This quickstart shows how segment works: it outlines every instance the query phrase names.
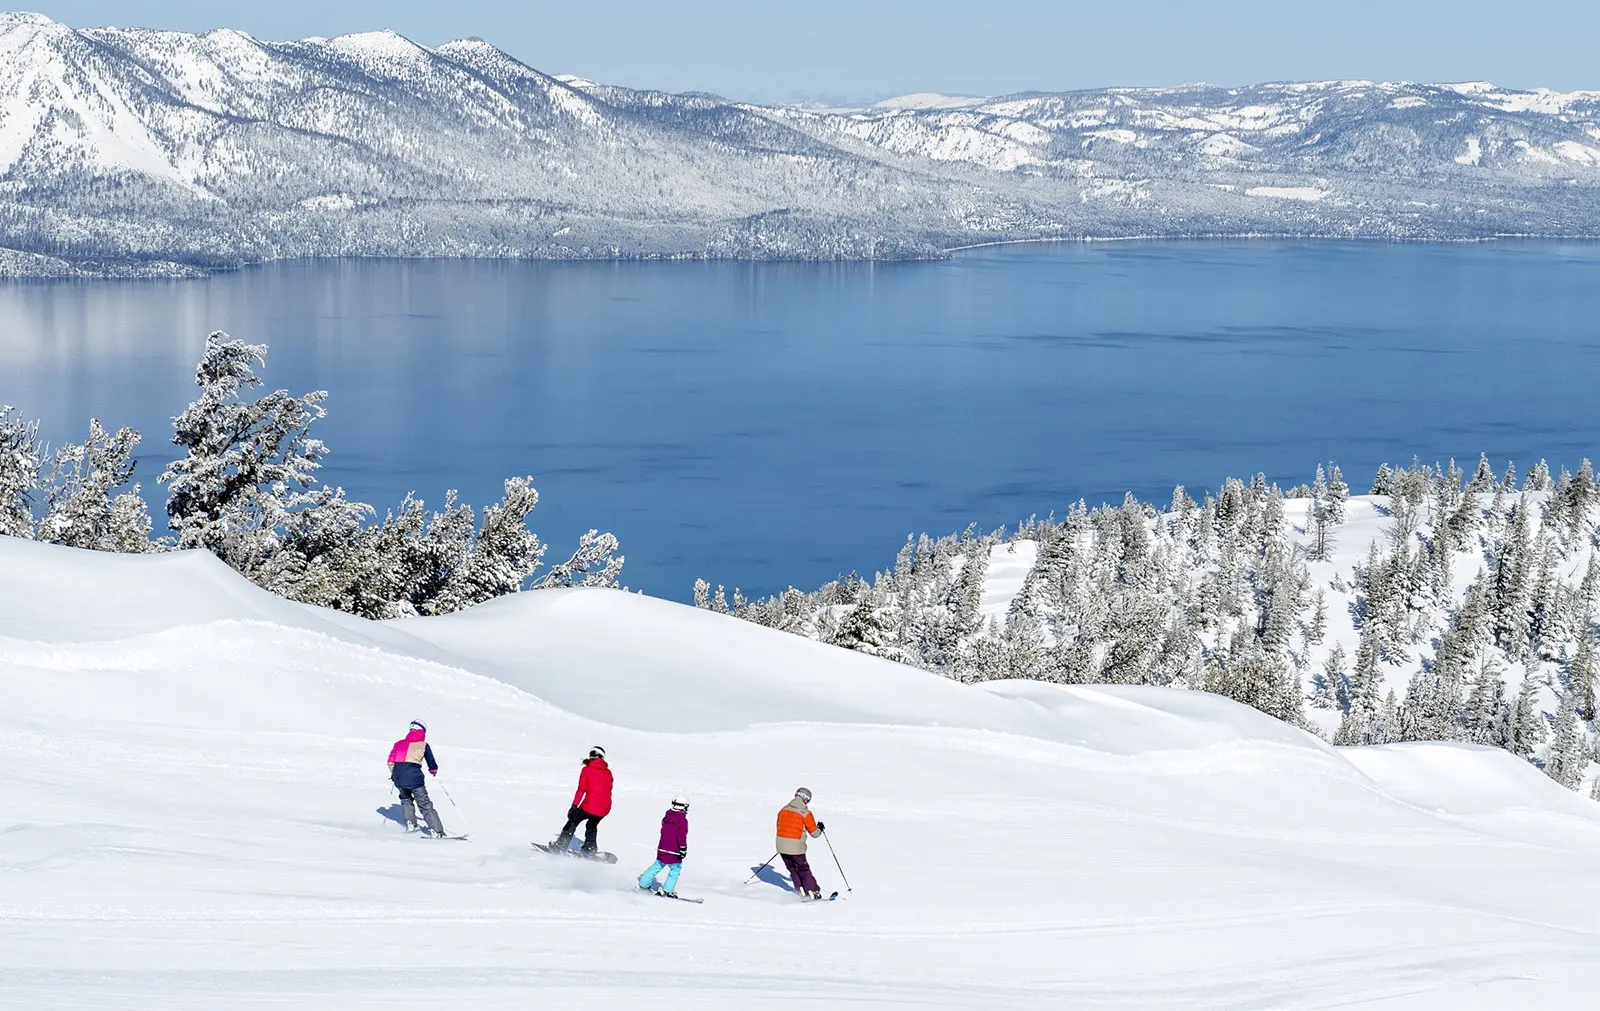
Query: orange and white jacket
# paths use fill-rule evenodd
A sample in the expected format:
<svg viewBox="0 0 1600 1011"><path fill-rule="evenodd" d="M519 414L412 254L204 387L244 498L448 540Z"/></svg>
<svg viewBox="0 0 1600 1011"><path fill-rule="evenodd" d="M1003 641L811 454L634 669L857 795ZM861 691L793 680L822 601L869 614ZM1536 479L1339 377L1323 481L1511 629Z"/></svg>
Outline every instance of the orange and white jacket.
<svg viewBox="0 0 1600 1011"><path fill-rule="evenodd" d="M779 811L777 818L776 847L779 854L804 855L807 849L806 835L813 837L820 835L816 820L805 802L797 796L787 805Z"/></svg>

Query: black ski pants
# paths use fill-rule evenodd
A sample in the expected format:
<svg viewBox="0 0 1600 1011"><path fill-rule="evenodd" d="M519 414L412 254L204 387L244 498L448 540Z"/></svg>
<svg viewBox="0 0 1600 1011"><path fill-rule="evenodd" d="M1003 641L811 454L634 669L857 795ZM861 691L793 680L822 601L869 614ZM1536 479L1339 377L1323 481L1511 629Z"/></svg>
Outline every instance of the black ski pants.
<svg viewBox="0 0 1600 1011"><path fill-rule="evenodd" d="M567 820L556 842L556 849L569 848L579 823L584 823L584 840L582 847L583 852L593 853L597 851L598 845L597 839L598 825L604 816L591 814L575 806L569 809Z"/></svg>

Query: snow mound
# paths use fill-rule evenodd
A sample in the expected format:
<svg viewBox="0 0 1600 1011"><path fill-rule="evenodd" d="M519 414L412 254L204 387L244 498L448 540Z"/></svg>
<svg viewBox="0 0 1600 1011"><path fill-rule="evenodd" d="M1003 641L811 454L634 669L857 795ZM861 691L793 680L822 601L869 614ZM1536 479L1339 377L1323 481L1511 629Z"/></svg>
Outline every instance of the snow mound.
<svg viewBox="0 0 1600 1011"><path fill-rule="evenodd" d="M665 728L681 732L727 731L786 722L893 723L1001 728L1018 732L1048 733L1044 722L995 697L896 663L831 647L660 599L611 591L575 589L520 594L441 618L401 620L390 625L458 656L473 668L595 721L643 730Z"/></svg>
<svg viewBox="0 0 1600 1011"><path fill-rule="evenodd" d="M511 597L449 617L373 624L268 597L205 555L111 556L0 539L0 739L7 741L9 824L0 831L0 1006L380 1008L408 999L467 1009L543 1006L636 1007L649 1002L716 1008L761 1006L1173 1008L1525 1006L1575 998L1600 981L1591 953L1600 922L1600 884L1581 870L1600 856L1600 810L1507 757L1442 744L1348 752L1219 697L1151 688L1069 687L1016 681L972 687L679 605L611 591L548 591ZM773 814L801 783L811 787L840 865L819 840L810 856L826 888L855 887L841 903L802 907L771 868L742 884L771 852ZM472 841L434 844L400 832L382 760L410 718L426 719L442 772L430 786L446 825ZM618 867L551 860L529 850L559 827L584 752L603 743L617 776L616 803L600 832ZM680 888L706 905L667 903L637 895L630 878L650 862L667 798L692 795L690 853Z"/></svg>
<svg viewBox="0 0 1600 1011"><path fill-rule="evenodd" d="M1590 831L1600 830L1600 823L1596 823L1597 804L1559 786L1526 761L1503 750L1478 745L1430 742L1396 744L1348 750L1344 757L1395 797L1442 814L1464 817L1509 815L1515 813L1554 815L1578 820Z"/></svg>

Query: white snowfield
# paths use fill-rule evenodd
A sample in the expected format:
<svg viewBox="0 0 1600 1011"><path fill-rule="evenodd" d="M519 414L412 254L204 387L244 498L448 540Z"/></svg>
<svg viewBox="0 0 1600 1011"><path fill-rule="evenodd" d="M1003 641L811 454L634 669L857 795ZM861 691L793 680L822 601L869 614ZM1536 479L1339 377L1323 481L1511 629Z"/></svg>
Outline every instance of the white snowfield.
<svg viewBox="0 0 1600 1011"><path fill-rule="evenodd" d="M1600 809L1504 752L1446 744L1341 751L1246 708L1203 693L1012 682L972 687L688 607L607 590L520 594L452 617L374 625L266 596L205 555L98 555L0 538L0 734L6 761L0 841L0 1006L8 1008L778 1008L820 1006L989 1008L1528 1008L1591 997L1600 983ZM774 813L803 783L855 889L838 903L802 904L774 874L740 885L773 849ZM447 827L472 840L437 843L405 835L388 816L387 750L413 717L425 720L442 770L431 786ZM616 807L600 833L616 867L550 858L529 850L558 829L585 752L603 743L617 777ZM692 795L690 849L680 891L707 900L697 906L637 895L631 880L652 860L660 814L678 791ZM825 889L845 887L821 841L810 852Z"/></svg>

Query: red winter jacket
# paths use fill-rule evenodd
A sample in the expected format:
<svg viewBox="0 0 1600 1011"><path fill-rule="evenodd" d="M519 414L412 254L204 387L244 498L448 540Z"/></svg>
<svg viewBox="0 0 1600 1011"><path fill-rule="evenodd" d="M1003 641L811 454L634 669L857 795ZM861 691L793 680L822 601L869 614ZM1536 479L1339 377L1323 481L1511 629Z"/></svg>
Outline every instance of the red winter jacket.
<svg viewBox="0 0 1600 1011"><path fill-rule="evenodd" d="M599 757L585 761L572 804L590 815L604 816L609 813L612 803L613 776L605 761Z"/></svg>

